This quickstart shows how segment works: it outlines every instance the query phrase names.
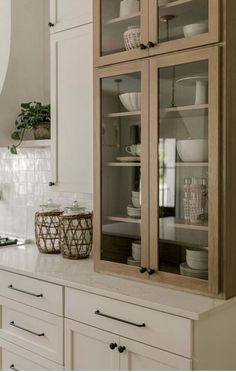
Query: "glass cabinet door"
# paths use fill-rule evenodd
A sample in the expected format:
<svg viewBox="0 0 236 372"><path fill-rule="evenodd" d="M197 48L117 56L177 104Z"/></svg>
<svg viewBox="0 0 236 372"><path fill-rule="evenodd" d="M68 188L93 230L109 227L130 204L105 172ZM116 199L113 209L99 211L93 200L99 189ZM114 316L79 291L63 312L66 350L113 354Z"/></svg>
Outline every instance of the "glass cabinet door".
<svg viewBox="0 0 236 372"><path fill-rule="evenodd" d="M218 165L219 161L218 154L218 82L219 78L218 61L218 47L199 51L189 52L170 57L158 57L151 61L151 95L153 99L151 110L151 159L157 159L151 162L151 217L151 267L158 272L153 278L184 286L191 281L192 288L216 292L218 288L218 271Z"/></svg>
<svg viewBox="0 0 236 372"><path fill-rule="evenodd" d="M99 148L96 154L100 151L101 157L96 160L96 168L98 172L96 176L96 205L97 215L95 219L96 227L95 244L100 247L100 252L97 258L98 266L104 268L109 267L110 271L121 273L131 273L135 276L140 276L140 267L147 267L148 251L148 205L147 200L148 186L148 113L148 63L144 61L120 66L108 68L98 71L96 92L99 97L96 104L97 120L95 131L99 144Z"/></svg>
<svg viewBox="0 0 236 372"><path fill-rule="evenodd" d="M95 66L104 65L144 57L148 55L148 49L146 45L148 41L148 1L144 0L94 0L94 49Z"/></svg>
<svg viewBox="0 0 236 372"><path fill-rule="evenodd" d="M150 53L154 54L184 49L186 48L208 44L219 41L219 14L220 10L219 5L219 0L150 0L150 39L152 42L153 48L150 49Z"/></svg>

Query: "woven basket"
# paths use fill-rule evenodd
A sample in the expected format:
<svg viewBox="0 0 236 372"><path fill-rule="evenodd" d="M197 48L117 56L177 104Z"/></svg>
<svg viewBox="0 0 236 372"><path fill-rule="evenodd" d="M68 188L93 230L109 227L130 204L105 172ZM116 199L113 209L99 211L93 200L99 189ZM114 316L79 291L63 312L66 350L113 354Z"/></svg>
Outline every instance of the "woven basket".
<svg viewBox="0 0 236 372"><path fill-rule="evenodd" d="M141 30L137 27L129 27L127 31L125 31L123 36L124 38L125 49L128 50L130 50L135 49L140 47Z"/></svg>
<svg viewBox="0 0 236 372"><path fill-rule="evenodd" d="M60 247L63 257L76 260L81 259L88 258L90 254L92 249L93 237L93 217L92 213L80 213L82 214L66 215L62 215L59 217L60 221Z"/></svg>
<svg viewBox="0 0 236 372"><path fill-rule="evenodd" d="M36 212L35 217L35 231L36 243L38 248L41 253L45 253L50 254L60 253L59 232L60 225L59 216L63 213L59 211L53 211L49 212L43 211L45 212Z"/></svg>

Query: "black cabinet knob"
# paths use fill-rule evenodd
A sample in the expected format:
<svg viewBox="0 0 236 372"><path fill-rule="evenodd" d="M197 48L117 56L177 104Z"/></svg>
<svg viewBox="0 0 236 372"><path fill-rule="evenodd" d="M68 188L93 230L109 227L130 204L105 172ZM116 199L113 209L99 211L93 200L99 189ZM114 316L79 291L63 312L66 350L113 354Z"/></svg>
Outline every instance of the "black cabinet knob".
<svg viewBox="0 0 236 372"><path fill-rule="evenodd" d="M155 270L150 268L149 267L147 271L149 275L153 275L155 272Z"/></svg>
<svg viewBox="0 0 236 372"><path fill-rule="evenodd" d="M155 45L153 42L149 41L147 45L148 48L153 48Z"/></svg>
<svg viewBox="0 0 236 372"><path fill-rule="evenodd" d="M144 44L142 42L140 45L140 49L143 50L144 50L148 47Z"/></svg>
<svg viewBox="0 0 236 372"><path fill-rule="evenodd" d="M119 346L118 349L119 353L123 353L126 349L126 347L124 346Z"/></svg>
<svg viewBox="0 0 236 372"><path fill-rule="evenodd" d="M54 27L56 25L54 23L50 22L48 24L49 27Z"/></svg>
<svg viewBox="0 0 236 372"><path fill-rule="evenodd" d="M111 350L114 350L117 346L117 344L115 343L110 343L109 347L110 347Z"/></svg>
<svg viewBox="0 0 236 372"><path fill-rule="evenodd" d="M55 186L55 183L53 182L49 182L49 187Z"/></svg>
<svg viewBox="0 0 236 372"><path fill-rule="evenodd" d="M139 271L140 271L141 274L145 273L147 270L147 268L141 267Z"/></svg>

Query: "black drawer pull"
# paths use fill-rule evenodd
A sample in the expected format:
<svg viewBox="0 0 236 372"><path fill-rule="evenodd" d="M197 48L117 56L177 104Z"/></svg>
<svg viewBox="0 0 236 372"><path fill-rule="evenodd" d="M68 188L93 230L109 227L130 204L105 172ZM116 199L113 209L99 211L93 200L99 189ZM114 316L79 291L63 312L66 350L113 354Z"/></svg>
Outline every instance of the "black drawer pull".
<svg viewBox="0 0 236 372"><path fill-rule="evenodd" d="M15 291L22 293L27 294L31 296L39 298L39 297L43 297L43 294L36 294L23 290L13 287L13 285L9 285L8 288Z"/></svg>
<svg viewBox="0 0 236 372"><path fill-rule="evenodd" d="M137 327L142 328L140 327L144 327L146 326L145 323L139 324L134 323L129 321L124 320L108 315L102 313L98 310L94 312L96 313L95 314L100 316L114 320L127 324Z"/></svg>
<svg viewBox="0 0 236 372"><path fill-rule="evenodd" d="M9 325L21 330L22 330L31 334L36 335L34 336L38 336L41 337L46 335L44 333L40 333L40 334L33 331L27 329L23 327L19 326L14 323L14 321L11 321L9 324Z"/></svg>
<svg viewBox="0 0 236 372"><path fill-rule="evenodd" d="M18 371L19 370L15 368L14 364L11 364L9 368L14 371Z"/></svg>
<svg viewBox="0 0 236 372"><path fill-rule="evenodd" d="M126 347L124 346L119 346L118 349L119 353L123 353L126 349Z"/></svg>

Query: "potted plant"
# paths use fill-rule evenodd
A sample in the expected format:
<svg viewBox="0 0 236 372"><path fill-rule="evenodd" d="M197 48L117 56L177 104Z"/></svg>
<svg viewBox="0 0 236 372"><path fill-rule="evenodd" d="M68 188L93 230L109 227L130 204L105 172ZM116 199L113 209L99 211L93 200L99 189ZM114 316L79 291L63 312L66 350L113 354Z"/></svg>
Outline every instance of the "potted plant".
<svg viewBox="0 0 236 372"><path fill-rule="evenodd" d="M21 111L16 120L15 124L16 130L12 133L11 138L19 143L9 146L10 152L13 154L17 154L17 149L21 144L27 131L33 130L34 134L34 139L39 140L50 139L50 104L44 105L39 102L31 102L27 103L21 103Z"/></svg>

